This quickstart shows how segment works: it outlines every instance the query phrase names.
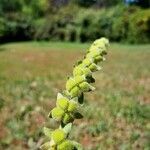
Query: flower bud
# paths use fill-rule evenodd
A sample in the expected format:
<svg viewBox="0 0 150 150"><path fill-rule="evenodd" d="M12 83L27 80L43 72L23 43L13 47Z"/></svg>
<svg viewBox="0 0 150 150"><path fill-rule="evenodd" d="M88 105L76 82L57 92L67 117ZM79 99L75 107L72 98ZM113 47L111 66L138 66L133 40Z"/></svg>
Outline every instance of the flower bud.
<svg viewBox="0 0 150 150"><path fill-rule="evenodd" d="M85 81L86 81L86 79L84 75L80 76L75 76L74 79L77 86L81 83Z"/></svg>
<svg viewBox="0 0 150 150"><path fill-rule="evenodd" d="M69 78L66 84L66 88L68 92L69 91L76 85L76 82L72 79L74 78Z"/></svg>
<svg viewBox="0 0 150 150"><path fill-rule="evenodd" d="M87 58L91 58L90 57L95 59L95 57L100 56L100 52L98 50L94 49L95 50L91 50L86 56Z"/></svg>
<svg viewBox="0 0 150 150"><path fill-rule="evenodd" d="M67 109L69 105L69 100L65 97L58 99L56 103L56 106L62 108L64 111L67 110Z"/></svg>
<svg viewBox="0 0 150 150"><path fill-rule="evenodd" d="M68 110L68 112L73 112L77 111L78 105L78 103L72 100L70 100Z"/></svg>
<svg viewBox="0 0 150 150"><path fill-rule="evenodd" d="M62 120L63 116L65 113L61 108L56 107L52 109L51 114L52 118L58 121Z"/></svg>
<svg viewBox="0 0 150 150"><path fill-rule="evenodd" d="M57 144L61 143L64 139L65 141L66 136L65 131L64 133L63 129L57 129L52 132L52 136L51 136L53 141Z"/></svg>
<svg viewBox="0 0 150 150"><path fill-rule="evenodd" d="M92 72L96 71L101 70L101 67L100 67L94 63L90 65L89 68Z"/></svg>
<svg viewBox="0 0 150 150"><path fill-rule="evenodd" d="M73 118L70 114L66 113L65 114L62 122L65 124L67 124L73 122L74 119Z"/></svg>
<svg viewBox="0 0 150 150"><path fill-rule="evenodd" d="M105 38L103 38L95 40L93 44L92 45L92 46L103 47L108 47L109 43L109 40Z"/></svg>
<svg viewBox="0 0 150 150"><path fill-rule="evenodd" d="M79 96L81 92L80 91L79 87L75 86L77 87L75 87L68 93L72 96L70 97L78 97L78 94Z"/></svg>
<svg viewBox="0 0 150 150"><path fill-rule="evenodd" d="M95 88L91 86L91 85L86 82L84 82L79 85L79 86L83 92L87 92L91 90L94 90Z"/></svg>
<svg viewBox="0 0 150 150"><path fill-rule="evenodd" d="M84 67L80 65L80 66L75 67L73 71L73 76L80 76L85 75L87 78L87 76L91 76L92 74L92 73L89 68L85 67Z"/></svg>
<svg viewBox="0 0 150 150"><path fill-rule="evenodd" d="M60 150L74 150L75 148L73 144L70 140L65 140L65 141L58 145L57 149Z"/></svg>
<svg viewBox="0 0 150 150"><path fill-rule="evenodd" d="M87 67L93 63L93 62L92 58L85 58L82 63L83 65L87 66Z"/></svg>

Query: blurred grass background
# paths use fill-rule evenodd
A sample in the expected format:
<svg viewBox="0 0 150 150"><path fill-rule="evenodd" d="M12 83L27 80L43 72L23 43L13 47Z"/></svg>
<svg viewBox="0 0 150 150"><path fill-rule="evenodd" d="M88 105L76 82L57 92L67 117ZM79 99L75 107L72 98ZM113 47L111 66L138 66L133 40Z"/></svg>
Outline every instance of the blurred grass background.
<svg viewBox="0 0 150 150"><path fill-rule="evenodd" d="M22 42L20 43L12 43L1 45L0 50L0 117L0 149L13 150L25 150L29 149L36 150L45 138L42 133L42 127L45 125L55 129L55 123L48 119L47 114L55 104L57 92L59 92L64 89L67 76L70 76L73 68L74 63L82 58L90 43L81 44L79 43L44 42ZM103 70L94 74L96 81L96 91L85 95L86 102L83 108L84 119L76 121L71 136L74 139L82 143L86 150L95 150L106 149L117 150L115 149L126 150L130 149L137 150L149 150L150 146L149 140L150 136L149 132L150 128L150 107L149 103L150 91L150 67L149 63L150 55L150 45L125 45L112 43L107 56L107 61L103 63Z"/></svg>
<svg viewBox="0 0 150 150"><path fill-rule="evenodd" d="M42 132L43 126L54 128L58 125L47 117L48 113L55 106L57 92L61 92L65 87L66 78L71 75L74 63L81 59L92 42L96 39L104 36L110 39L111 44L106 61L102 64L104 69L100 72L93 74L97 82L95 83L96 91L92 93L86 94L83 109L84 118L76 121L70 138L74 139L82 144L86 150L150 150L150 54L150 0L0 0L0 150L38 150L39 146L44 142L45 138Z"/></svg>

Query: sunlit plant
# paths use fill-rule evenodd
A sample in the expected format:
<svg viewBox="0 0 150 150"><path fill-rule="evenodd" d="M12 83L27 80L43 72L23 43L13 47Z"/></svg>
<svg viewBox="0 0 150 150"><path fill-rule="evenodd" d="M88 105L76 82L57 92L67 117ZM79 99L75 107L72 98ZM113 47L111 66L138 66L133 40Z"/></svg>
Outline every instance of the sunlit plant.
<svg viewBox="0 0 150 150"><path fill-rule="evenodd" d="M55 120L60 123L60 124L59 128L54 130L44 127L44 133L49 139L49 141L43 144L41 147L42 150L83 150L82 146L78 143L69 139L69 134L70 134L73 122L76 119L80 119L83 117L80 111L82 106L84 102L84 93L87 92L93 91L95 88L90 84L96 81L95 80L92 75L92 73L101 69L101 68L102 67L98 66L98 63L105 60L104 55L106 55L109 42L106 38L102 38L95 41L94 42L88 50L87 53L82 61L77 62L73 70L73 74L72 77L68 78L67 82L66 83L66 88L62 93L58 93L57 96L56 106L50 111L49 116L50 118Z"/></svg>

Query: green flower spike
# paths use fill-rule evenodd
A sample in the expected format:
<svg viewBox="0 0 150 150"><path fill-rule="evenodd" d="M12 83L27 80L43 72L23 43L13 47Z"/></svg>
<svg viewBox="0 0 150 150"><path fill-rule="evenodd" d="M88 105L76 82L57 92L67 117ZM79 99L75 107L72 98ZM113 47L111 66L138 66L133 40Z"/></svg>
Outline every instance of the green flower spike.
<svg viewBox="0 0 150 150"><path fill-rule="evenodd" d="M52 130L45 127L44 130L44 134L51 140L48 142L44 143L41 147L42 150L83 150L82 146L78 143L74 141L69 140L68 137L72 127L72 122L76 119L80 119L83 117L80 113L80 105L82 105L84 101L84 92L88 92L95 89L94 87L89 84L93 83L96 80L92 77L92 73L102 68L97 65L99 61L100 62L105 60L104 55L107 54L107 48L109 44L109 42L106 38L102 38L97 40L92 44L83 60L78 62L73 71L73 77L71 77L67 80L66 85L66 90L63 91L63 95L59 92L57 96L56 107L52 109L49 115L49 116L57 121L60 121L60 125L59 129Z"/></svg>

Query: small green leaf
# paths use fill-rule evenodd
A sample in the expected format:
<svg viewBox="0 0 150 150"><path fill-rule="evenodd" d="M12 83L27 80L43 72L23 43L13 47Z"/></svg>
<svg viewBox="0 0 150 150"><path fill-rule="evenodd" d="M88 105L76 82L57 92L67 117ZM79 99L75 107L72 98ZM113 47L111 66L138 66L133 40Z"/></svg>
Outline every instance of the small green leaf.
<svg viewBox="0 0 150 150"><path fill-rule="evenodd" d="M45 135L49 138L51 138L52 129L50 129L46 127L45 126L43 130Z"/></svg>
<svg viewBox="0 0 150 150"><path fill-rule="evenodd" d="M71 114L65 113L64 117L62 121L65 125L66 124L73 122L74 120L73 116L69 115Z"/></svg>
<svg viewBox="0 0 150 150"><path fill-rule="evenodd" d="M47 142L43 144L40 148L42 150L49 150L51 146L50 147L50 142Z"/></svg>
<svg viewBox="0 0 150 150"><path fill-rule="evenodd" d="M73 145L75 146L76 150L83 150L83 147L81 146L82 145L74 141L72 141Z"/></svg>
<svg viewBox="0 0 150 150"><path fill-rule="evenodd" d="M73 142L69 140L65 140L65 141L58 145L57 150L74 150L75 147L73 143L71 143Z"/></svg>
<svg viewBox="0 0 150 150"><path fill-rule="evenodd" d="M51 136L55 143L57 144L62 142L66 137L66 133L61 129L57 129L53 131Z"/></svg>
<svg viewBox="0 0 150 150"><path fill-rule="evenodd" d="M72 127L72 123L70 123L66 125L63 129L66 134L70 134L68 133L70 132Z"/></svg>

